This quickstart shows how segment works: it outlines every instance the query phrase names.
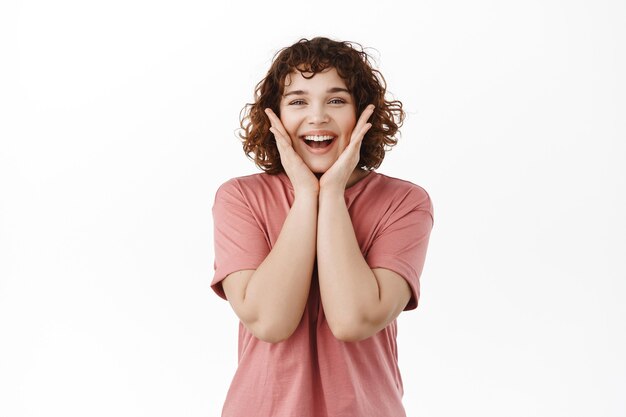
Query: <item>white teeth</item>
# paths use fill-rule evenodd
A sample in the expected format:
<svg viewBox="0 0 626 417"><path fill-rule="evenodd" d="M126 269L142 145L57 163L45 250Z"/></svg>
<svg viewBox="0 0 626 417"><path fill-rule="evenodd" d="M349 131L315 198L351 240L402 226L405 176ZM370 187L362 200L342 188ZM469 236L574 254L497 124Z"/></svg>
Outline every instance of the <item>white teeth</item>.
<svg viewBox="0 0 626 417"><path fill-rule="evenodd" d="M304 136L305 141L306 140L319 142L320 141L330 140L334 138L333 136Z"/></svg>

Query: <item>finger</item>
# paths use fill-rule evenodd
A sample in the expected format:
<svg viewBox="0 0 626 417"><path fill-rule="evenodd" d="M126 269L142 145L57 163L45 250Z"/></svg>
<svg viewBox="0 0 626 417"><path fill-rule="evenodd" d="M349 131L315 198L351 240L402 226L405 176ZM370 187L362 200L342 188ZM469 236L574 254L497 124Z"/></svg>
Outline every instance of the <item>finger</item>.
<svg viewBox="0 0 626 417"><path fill-rule="evenodd" d="M279 152L281 152L281 148L286 148L291 146L291 144L289 140L284 137L275 127L271 127L269 128L270 132L274 135L276 142L276 143L279 149Z"/></svg>
<svg viewBox="0 0 626 417"><path fill-rule="evenodd" d="M366 134L372 127L372 123L366 123L362 130L362 133L359 135L361 140L363 139Z"/></svg>
<svg viewBox="0 0 626 417"><path fill-rule="evenodd" d="M367 123L359 134L355 136L349 145L350 146L352 147L352 152L357 155L360 151L360 150L364 137L368 130L372 127L371 123Z"/></svg>
<svg viewBox="0 0 626 417"><path fill-rule="evenodd" d="M375 107L372 103L365 108L361 114L357 123L357 126L364 126L372 115L375 109Z"/></svg>
<svg viewBox="0 0 626 417"><path fill-rule="evenodd" d="M273 111L272 109L266 107L265 112L269 119L272 126L273 127L284 136L284 137L289 139L289 143L291 144L291 140L282 123L278 117Z"/></svg>
<svg viewBox="0 0 626 417"><path fill-rule="evenodd" d="M374 111L375 106L371 104L365 108L361 114L357 123L354 128L352 137L351 138L351 143L353 140L357 141L363 138L366 132L371 128L372 124L367 122L367 121L372 115Z"/></svg>
<svg viewBox="0 0 626 417"><path fill-rule="evenodd" d="M266 108L265 112L269 119L271 124L270 130L274 136L276 140L277 146L287 147L293 145L289 136L286 132L280 120L276 115L270 108Z"/></svg>
<svg viewBox="0 0 626 417"><path fill-rule="evenodd" d="M370 122L366 123L362 126L354 131L353 132L350 142L350 145L354 144L355 147L359 147L367 132L371 129L372 125Z"/></svg>

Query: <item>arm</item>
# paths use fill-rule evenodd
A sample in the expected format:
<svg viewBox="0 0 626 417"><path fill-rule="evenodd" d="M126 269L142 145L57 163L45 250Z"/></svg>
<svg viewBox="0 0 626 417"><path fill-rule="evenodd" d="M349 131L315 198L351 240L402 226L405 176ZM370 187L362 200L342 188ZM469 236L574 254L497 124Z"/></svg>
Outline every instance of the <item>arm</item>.
<svg viewBox="0 0 626 417"><path fill-rule="evenodd" d="M334 164L320 179L320 190L317 241L317 264L321 298L324 310L330 329L337 338L344 341L355 341L364 339L376 333L393 321L408 303L411 293L406 281L396 273L386 269L370 269L361 253L345 202L345 189L359 161L361 144L366 132L372 127L367 121L374 111L374 105L369 105L362 113L352 133L350 142Z"/></svg>
<svg viewBox="0 0 626 417"><path fill-rule="evenodd" d="M409 287L405 280L395 272L382 268L370 269L361 253L345 202L343 189L321 189L320 196L317 241L317 261L321 298L328 323L334 335L339 339L345 341L357 341L371 336L385 327L398 316L401 311L406 307L411 295Z"/></svg>
<svg viewBox="0 0 626 417"><path fill-rule="evenodd" d="M296 329L301 319L308 298L315 256L316 227L317 221L319 182L292 147L292 140L279 119L270 109L265 109L272 126L270 130L274 135L283 166L294 188L294 201L274 247L255 271L247 270L232 274L225 278L223 286L227 297L240 319L257 338L270 342L277 342L287 339Z"/></svg>
<svg viewBox="0 0 626 417"><path fill-rule="evenodd" d="M232 307L242 322L257 338L272 343L281 341L289 337L298 325L305 307L309 291L315 255L316 223L317 219L317 195L302 195L296 197L274 246L268 255L256 270L238 271L227 276L223 282L224 291Z"/></svg>

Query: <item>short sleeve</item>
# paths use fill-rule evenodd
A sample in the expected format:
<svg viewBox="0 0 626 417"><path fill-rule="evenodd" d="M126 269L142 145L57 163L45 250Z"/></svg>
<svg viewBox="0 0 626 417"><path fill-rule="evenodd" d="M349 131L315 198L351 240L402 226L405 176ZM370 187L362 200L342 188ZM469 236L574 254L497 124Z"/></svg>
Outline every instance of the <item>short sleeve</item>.
<svg viewBox="0 0 626 417"><path fill-rule="evenodd" d="M408 283L412 293L411 298L404 310L411 310L417 307L420 294L420 279L426 256L430 234L434 224L433 209L429 195L420 187L421 192L412 192L396 207L384 226L375 238L366 256L366 261L371 268L383 268L391 270L402 276Z"/></svg>
<svg viewBox="0 0 626 417"><path fill-rule="evenodd" d="M214 231L214 276L210 286L221 297L226 299L222 286L222 280L231 273L241 270L250 269L256 269L263 261L270 252L268 241L265 232L247 201L237 181L233 179L221 185L217 191L212 211L213 215Z"/></svg>

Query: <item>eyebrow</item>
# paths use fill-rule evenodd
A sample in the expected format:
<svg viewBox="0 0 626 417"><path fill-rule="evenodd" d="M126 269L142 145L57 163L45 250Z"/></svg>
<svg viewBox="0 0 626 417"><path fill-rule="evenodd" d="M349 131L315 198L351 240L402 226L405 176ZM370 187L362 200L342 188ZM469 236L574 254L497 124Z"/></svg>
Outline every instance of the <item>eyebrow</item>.
<svg viewBox="0 0 626 417"><path fill-rule="evenodd" d="M283 97L286 97L292 95L304 95L308 94L308 92L303 90L294 90L284 94ZM327 90L327 93L330 93L345 92L349 94L351 93L345 88L341 87L334 87Z"/></svg>

